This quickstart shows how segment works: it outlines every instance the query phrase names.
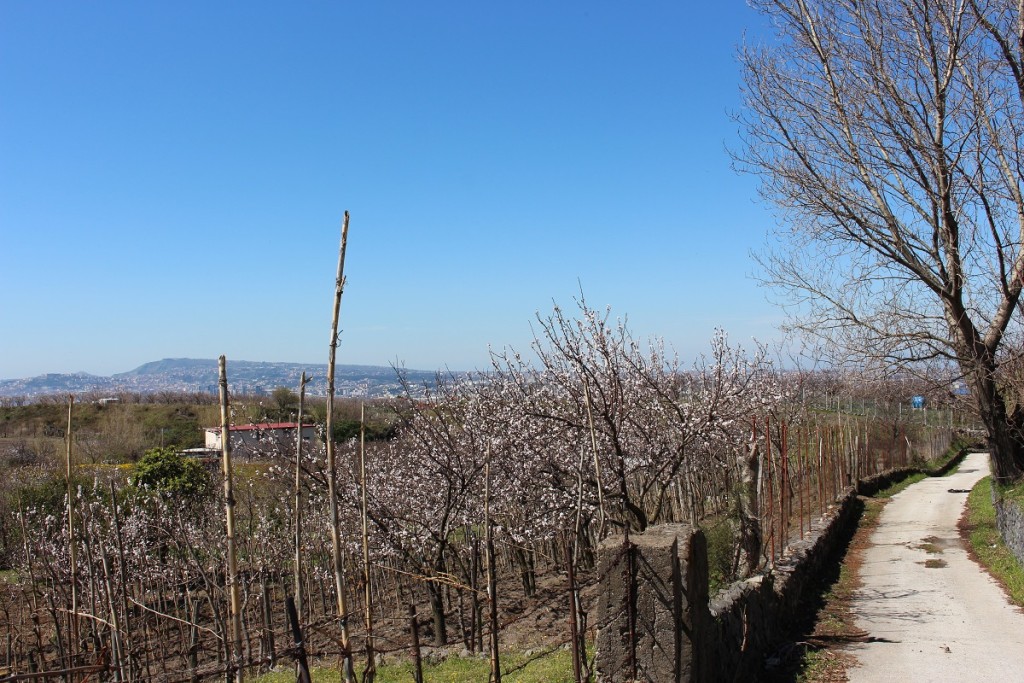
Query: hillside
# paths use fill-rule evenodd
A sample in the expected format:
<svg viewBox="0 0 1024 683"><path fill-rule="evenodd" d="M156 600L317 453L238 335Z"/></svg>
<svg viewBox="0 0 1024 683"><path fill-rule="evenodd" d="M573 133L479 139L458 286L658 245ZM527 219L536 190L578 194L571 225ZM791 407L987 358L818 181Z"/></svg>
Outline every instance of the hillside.
<svg viewBox="0 0 1024 683"><path fill-rule="evenodd" d="M0 380L0 396L12 397L16 396L31 397L63 393L115 393L124 391L150 393L167 391L216 393L218 378L217 360L211 359L193 359L177 358L148 362L132 370L108 376L98 376L85 373L45 374L30 378ZM326 395L326 364L314 365L295 363L228 360L229 385L234 393L263 395L280 386L296 387L303 371L314 378L306 389L311 396ZM336 394L342 396L365 397L383 397L401 393L401 388L395 368L383 366L338 365L335 374ZM404 370L405 375L413 387L433 385L436 373L417 370Z"/></svg>

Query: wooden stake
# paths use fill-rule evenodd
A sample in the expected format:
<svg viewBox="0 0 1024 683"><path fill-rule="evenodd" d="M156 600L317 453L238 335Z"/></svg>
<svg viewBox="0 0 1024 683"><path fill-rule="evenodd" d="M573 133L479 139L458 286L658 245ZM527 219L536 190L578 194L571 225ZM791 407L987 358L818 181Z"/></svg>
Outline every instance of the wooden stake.
<svg viewBox="0 0 1024 683"><path fill-rule="evenodd" d="M305 387L309 380L303 371L300 378L298 415L297 420L298 425L297 430L294 481L294 509L293 514L294 538L293 591L297 618L300 624L303 618L302 578L302 554L301 550L302 538L302 520L301 509L302 505L301 480L302 437L304 413Z"/></svg>
<svg viewBox="0 0 1024 683"><path fill-rule="evenodd" d="M373 638L372 594L367 515L367 490L365 456L365 404L361 404L360 425L360 472L363 562L364 572L364 587L365 591L364 606L366 650L367 663L363 675L363 683L373 683L376 671Z"/></svg>
<svg viewBox="0 0 1024 683"><path fill-rule="evenodd" d="M297 683L311 683L311 679L307 661L304 641L298 616L295 603L292 597L286 597L286 608L293 635L294 647L297 670Z"/></svg>
<svg viewBox="0 0 1024 683"><path fill-rule="evenodd" d="M66 435L66 473L68 509L69 555L70 562L71 590L70 639L67 655L68 657L67 668L74 668L74 660L79 638L77 581L77 547L75 529L75 493L72 478L73 436L73 415L74 395L68 395L68 415Z"/></svg>
<svg viewBox="0 0 1024 683"><path fill-rule="evenodd" d="M342 652L342 677L345 683L354 683L355 679L349 635L346 584L342 557L336 476L336 456L333 435L333 425L336 353L338 341L338 327L341 301L345 283L344 268L349 222L349 214L347 210L344 215L337 271L327 374L327 422L326 426L327 438L327 473L329 501L331 517L332 557L338 616L341 630L340 644Z"/></svg>
<svg viewBox="0 0 1024 683"><path fill-rule="evenodd" d="M228 665L229 671L233 666L236 683L242 683L244 679L242 640L241 603L237 569L235 541L234 506L231 455L230 429L228 403L228 387L226 369L226 357L222 354L219 358L219 389L221 420L222 467L225 502L226 530L226 547L228 567L228 581L232 625L233 663L229 660Z"/></svg>
<svg viewBox="0 0 1024 683"><path fill-rule="evenodd" d="M490 447L488 446L485 470L485 541L487 584L490 612L489 616L490 628L489 644L490 648L490 683L501 683L501 677L498 647L498 620L496 586L496 573L493 534L489 510L490 498Z"/></svg>

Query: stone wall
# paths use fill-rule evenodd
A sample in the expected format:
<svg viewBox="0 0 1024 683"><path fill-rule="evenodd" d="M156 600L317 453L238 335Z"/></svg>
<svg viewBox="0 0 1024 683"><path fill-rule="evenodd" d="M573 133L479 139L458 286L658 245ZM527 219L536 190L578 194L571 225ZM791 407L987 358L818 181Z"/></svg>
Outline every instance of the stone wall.
<svg viewBox="0 0 1024 683"><path fill-rule="evenodd" d="M1016 557L1019 563L1024 567L1024 509L1020 501L998 497L993 486L993 502L995 507L997 528L1005 544Z"/></svg>
<svg viewBox="0 0 1024 683"><path fill-rule="evenodd" d="M599 548L600 596L597 611L598 634L595 666L599 683L621 683L632 680L651 683L694 681L753 680L761 670L764 660L806 613L803 606L826 566L846 544L855 529L862 507L857 493L870 494L906 476L911 470L901 470L866 479L837 499L808 538L789 547L786 554L770 572L733 585L709 602L706 549L703 534L684 525L668 525L652 528L627 540L623 536L606 539Z"/></svg>

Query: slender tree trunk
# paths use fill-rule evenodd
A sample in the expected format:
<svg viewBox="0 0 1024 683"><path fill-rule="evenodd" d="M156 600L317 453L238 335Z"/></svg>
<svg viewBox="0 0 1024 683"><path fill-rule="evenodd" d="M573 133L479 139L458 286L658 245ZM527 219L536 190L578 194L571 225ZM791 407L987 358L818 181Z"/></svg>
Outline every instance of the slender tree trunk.
<svg viewBox="0 0 1024 683"><path fill-rule="evenodd" d="M431 609L434 629L434 644L439 647L448 645L447 624L443 588L435 582L427 580L426 588ZM438 576L443 575L446 569L443 555L440 560L434 565L434 573Z"/></svg>
<svg viewBox="0 0 1024 683"><path fill-rule="evenodd" d="M585 649L581 647L583 640L580 633L579 622L579 596L575 580L573 552L567 540L564 546L568 582L570 627L570 643L573 666L573 677L574 683L583 683L583 662L585 654Z"/></svg>
<svg viewBox="0 0 1024 683"><path fill-rule="evenodd" d="M590 434L598 500L599 516L598 541L603 540L607 532L607 519L603 495L603 480L599 457L596 433L592 411L592 401L588 383L584 379L584 391L589 432Z"/></svg>
<svg viewBox="0 0 1024 683"><path fill-rule="evenodd" d="M422 659L419 638L419 625L415 605L410 603L408 606L408 611L410 623L410 630L414 669L413 673L414 683L424 683L422 667Z"/></svg>
<svg viewBox="0 0 1024 683"><path fill-rule="evenodd" d="M751 576L756 570L760 562L762 546L762 536L760 522L760 513L758 505L758 488L760 453L755 439L744 449L737 451L737 468L739 472L739 493L738 498L740 535L734 570L741 577Z"/></svg>

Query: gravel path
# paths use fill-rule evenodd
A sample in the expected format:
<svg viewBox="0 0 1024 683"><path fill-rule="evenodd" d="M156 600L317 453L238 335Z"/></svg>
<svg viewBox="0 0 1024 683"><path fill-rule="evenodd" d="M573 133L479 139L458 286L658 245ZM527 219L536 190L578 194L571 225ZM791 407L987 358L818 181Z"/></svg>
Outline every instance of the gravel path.
<svg viewBox="0 0 1024 683"><path fill-rule="evenodd" d="M989 472L987 453L968 454L957 472L948 477L929 478L896 495L884 508L869 547L864 552L860 576L863 582L852 605L857 627L868 633L868 642L851 646L850 652L860 664L847 670L851 683L939 681L1024 681L1024 612L1009 604L1000 587L967 556L956 528L970 488Z"/></svg>

